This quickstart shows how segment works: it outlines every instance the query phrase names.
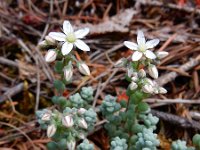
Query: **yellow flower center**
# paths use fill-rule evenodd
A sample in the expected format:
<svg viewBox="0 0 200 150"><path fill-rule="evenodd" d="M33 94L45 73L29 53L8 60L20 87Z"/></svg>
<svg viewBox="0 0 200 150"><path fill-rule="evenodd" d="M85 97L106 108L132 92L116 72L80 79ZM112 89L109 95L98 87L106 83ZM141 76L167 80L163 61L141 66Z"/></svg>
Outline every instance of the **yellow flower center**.
<svg viewBox="0 0 200 150"><path fill-rule="evenodd" d="M139 51L144 52L146 51L146 45L144 44L140 45L139 46Z"/></svg>
<svg viewBox="0 0 200 150"><path fill-rule="evenodd" d="M70 43L74 43L76 40L75 34L73 33L69 33L67 36L66 40Z"/></svg>

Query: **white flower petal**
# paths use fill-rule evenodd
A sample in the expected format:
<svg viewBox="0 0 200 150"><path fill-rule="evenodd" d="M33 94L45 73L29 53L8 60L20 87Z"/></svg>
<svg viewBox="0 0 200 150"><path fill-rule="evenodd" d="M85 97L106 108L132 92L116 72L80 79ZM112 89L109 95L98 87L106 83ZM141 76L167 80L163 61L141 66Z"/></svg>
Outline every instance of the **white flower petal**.
<svg viewBox="0 0 200 150"><path fill-rule="evenodd" d="M138 45L144 45L146 43L144 35L142 31L140 30L138 30L137 35L137 41Z"/></svg>
<svg viewBox="0 0 200 150"><path fill-rule="evenodd" d="M63 26L63 30L66 35L69 33L73 33L74 32L72 27L69 21L64 21Z"/></svg>
<svg viewBox="0 0 200 150"><path fill-rule="evenodd" d="M150 59L155 59L156 57L156 56L152 51L148 50L147 49L145 53L144 51L145 56Z"/></svg>
<svg viewBox="0 0 200 150"><path fill-rule="evenodd" d="M135 51L132 56L132 61L137 61L142 57L142 53L138 51Z"/></svg>
<svg viewBox="0 0 200 150"><path fill-rule="evenodd" d="M49 35L50 37L58 41L65 41L66 39L66 35L64 33L58 32L50 32Z"/></svg>
<svg viewBox="0 0 200 150"><path fill-rule="evenodd" d="M152 39L154 40L147 41L146 44L147 49L152 48L153 48L159 44L160 40L158 39Z"/></svg>
<svg viewBox="0 0 200 150"><path fill-rule="evenodd" d="M138 45L135 43L128 41L124 41L124 45L130 49L133 50L138 50Z"/></svg>
<svg viewBox="0 0 200 150"><path fill-rule="evenodd" d="M80 49L84 51L90 51L90 49L88 45L86 44L84 44L86 43L81 40L77 39L75 43L74 44Z"/></svg>
<svg viewBox="0 0 200 150"><path fill-rule="evenodd" d="M73 45L74 44L70 43L65 42L62 46L62 47L61 51L63 55L65 55L69 54L73 47Z"/></svg>
<svg viewBox="0 0 200 150"><path fill-rule="evenodd" d="M84 29L80 29L76 31L75 30L75 34L76 38L82 38L86 36L89 32L89 28L82 28Z"/></svg>

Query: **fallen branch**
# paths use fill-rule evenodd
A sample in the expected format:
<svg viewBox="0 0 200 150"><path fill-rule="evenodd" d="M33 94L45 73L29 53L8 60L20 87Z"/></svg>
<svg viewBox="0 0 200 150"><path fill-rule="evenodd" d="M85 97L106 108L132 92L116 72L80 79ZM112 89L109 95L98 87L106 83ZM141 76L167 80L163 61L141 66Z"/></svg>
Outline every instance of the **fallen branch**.
<svg viewBox="0 0 200 150"><path fill-rule="evenodd" d="M7 91L1 96L0 97L0 103L5 102L3 101L7 100L8 97L11 97L19 93L23 90L24 84L23 83L19 83L19 84L15 86Z"/></svg>
<svg viewBox="0 0 200 150"><path fill-rule="evenodd" d="M162 86L175 79L178 75L178 73L176 72L171 72L169 73L168 73L164 75L161 76L156 80L159 85ZM180 66L179 70L183 72L185 72L198 65L199 65L200 61L200 55L195 58L193 58L188 62Z"/></svg>
<svg viewBox="0 0 200 150"><path fill-rule="evenodd" d="M148 98L150 99L145 99L146 102L151 103L161 103L172 104L176 103L189 104L200 104L200 99L196 100L190 100L186 99L188 100L184 99L162 99Z"/></svg>
<svg viewBox="0 0 200 150"><path fill-rule="evenodd" d="M151 110L151 113L156 116L162 120L169 122L172 124L179 126L183 128L191 128L196 129L200 131L200 123L196 121L191 120L181 117L171 114L163 112L162 112L155 110Z"/></svg>

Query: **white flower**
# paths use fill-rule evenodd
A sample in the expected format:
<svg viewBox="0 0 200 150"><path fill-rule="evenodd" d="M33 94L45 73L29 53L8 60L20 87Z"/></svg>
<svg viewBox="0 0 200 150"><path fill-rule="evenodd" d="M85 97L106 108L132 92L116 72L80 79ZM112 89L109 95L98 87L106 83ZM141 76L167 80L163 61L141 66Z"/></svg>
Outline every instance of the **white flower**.
<svg viewBox="0 0 200 150"><path fill-rule="evenodd" d="M157 79L158 77L158 71L155 65L149 65L148 68L149 74L152 78Z"/></svg>
<svg viewBox="0 0 200 150"><path fill-rule="evenodd" d="M90 75L90 71L88 66L84 63L79 63L78 66L79 71L83 74L86 75L90 76L88 75Z"/></svg>
<svg viewBox="0 0 200 150"><path fill-rule="evenodd" d="M45 56L45 61L49 63L55 61L57 56L57 52L54 50L50 49L50 51L49 49Z"/></svg>
<svg viewBox="0 0 200 150"><path fill-rule="evenodd" d="M90 49L88 45L86 44L81 40L80 39L84 38L89 32L89 28L86 28L80 29L74 32L74 31L69 21L64 21L63 26L63 32L65 33L57 32L50 32L49 35L52 38L56 40L65 43L62 46L61 51L63 55L66 55L70 53L74 45L80 49L84 51L90 51Z"/></svg>
<svg viewBox="0 0 200 150"><path fill-rule="evenodd" d="M53 124L51 125L49 125L47 129L47 135L49 138L53 136L55 133L57 129L55 125Z"/></svg>
<svg viewBox="0 0 200 150"><path fill-rule="evenodd" d="M137 44L129 41L125 41L124 44L127 47L132 50L136 50L135 51L132 56L132 61L137 61L141 59L143 55L148 58L151 59L155 59L156 57L156 56L153 52L148 49L150 49L154 48L159 43L159 39L154 39L146 42L143 32L139 30L137 36Z"/></svg>
<svg viewBox="0 0 200 150"><path fill-rule="evenodd" d="M68 115L62 118L62 124L66 127L68 128L73 126L74 124L72 116Z"/></svg>

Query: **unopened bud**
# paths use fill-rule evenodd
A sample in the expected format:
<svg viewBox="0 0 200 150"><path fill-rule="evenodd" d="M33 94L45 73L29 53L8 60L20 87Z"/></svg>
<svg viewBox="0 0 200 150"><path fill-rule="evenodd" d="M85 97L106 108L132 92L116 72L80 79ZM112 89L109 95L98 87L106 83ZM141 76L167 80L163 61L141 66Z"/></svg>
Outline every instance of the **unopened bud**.
<svg viewBox="0 0 200 150"><path fill-rule="evenodd" d="M155 86L155 81L154 83L151 79L147 78L146 77L146 82L152 86Z"/></svg>
<svg viewBox="0 0 200 150"><path fill-rule="evenodd" d="M78 114L82 115L83 114L87 111L86 110L85 108L81 108L78 110Z"/></svg>
<svg viewBox="0 0 200 150"><path fill-rule="evenodd" d="M85 75L89 75L88 76L90 75L90 71L88 66L84 63L80 63L79 65L78 63L78 68L81 73Z"/></svg>
<svg viewBox="0 0 200 150"><path fill-rule="evenodd" d="M128 77L130 77L131 78L133 74L134 73L132 68L131 67L127 67L127 73Z"/></svg>
<svg viewBox="0 0 200 150"><path fill-rule="evenodd" d="M45 40L40 42L38 43L40 44L38 44L40 48L44 48L48 45L47 44Z"/></svg>
<svg viewBox="0 0 200 150"><path fill-rule="evenodd" d="M56 41L54 39L47 35L45 38L45 39L47 43L47 44L51 45L55 45L56 43Z"/></svg>
<svg viewBox="0 0 200 150"><path fill-rule="evenodd" d="M162 94L166 94L167 92L167 90L165 88L161 87L159 87L159 93Z"/></svg>
<svg viewBox="0 0 200 150"><path fill-rule="evenodd" d="M135 90L138 86L135 82L131 82L129 86L129 87L131 90Z"/></svg>
<svg viewBox="0 0 200 150"><path fill-rule="evenodd" d="M55 61L57 56L57 54L55 50L48 50L48 51L45 56L45 61L49 63Z"/></svg>
<svg viewBox="0 0 200 150"><path fill-rule="evenodd" d="M65 66L63 70L64 74L64 77L67 82L69 82L71 79L73 74L73 70L72 66L70 67L66 66L66 68Z"/></svg>
<svg viewBox="0 0 200 150"><path fill-rule="evenodd" d="M85 139L86 137L83 133L79 133L78 136L80 139Z"/></svg>
<svg viewBox="0 0 200 150"><path fill-rule="evenodd" d="M126 58L122 58L120 59L115 63L115 67L124 67L126 65L127 61L127 59Z"/></svg>
<svg viewBox="0 0 200 150"><path fill-rule="evenodd" d="M153 94L153 87L149 84L147 84L142 87L143 92L151 94L152 92Z"/></svg>
<svg viewBox="0 0 200 150"><path fill-rule="evenodd" d="M138 80L138 73L134 72L133 71L131 79L134 83L135 82Z"/></svg>
<svg viewBox="0 0 200 150"><path fill-rule="evenodd" d="M78 123L81 128L87 129L88 127L87 122L85 121L86 120L82 118L78 121L80 122Z"/></svg>
<svg viewBox="0 0 200 150"><path fill-rule="evenodd" d="M44 113L41 118L41 120L45 121L49 121L51 117L51 113Z"/></svg>
<svg viewBox="0 0 200 150"><path fill-rule="evenodd" d="M49 125L47 129L47 135L49 138L53 136L56 132L57 129L55 125L53 124L51 125Z"/></svg>
<svg viewBox="0 0 200 150"><path fill-rule="evenodd" d="M144 69L140 69L138 73L138 76L142 78L146 77L146 71L145 73Z"/></svg>
<svg viewBox="0 0 200 150"><path fill-rule="evenodd" d="M165 51L160 51L162 52L157 52L156 54L159 59L161 59L167 56L168 56L169 53Z"/></svg>
<svg viewBox="0 0 200 150"><path fill-rule="evenodd" d="M62 118L62 123L65 127L69 128L73 126L74 124L73 119L71 115L68 115Z"/></svg>
<svg viewBox="0 0 200 150"><path fill-rule="evenodd" d="M67 142L67 146L68 150L75 150L76 144L75 140L70 140L72 141Z"/></svg>
<svg viewBox="0 0 200 150"><path fill-rule="evenodd" d="M158 77L158 71L155 65L150 65L148 68L149 74L152 78L157 79Z"/></svg>
<svg viewBox="0 0 200 150"><path fill-rule="evenodd" d="M153 94L154 93L155 94L159 94L159 92L158 88L154 88Z"/></svg>

